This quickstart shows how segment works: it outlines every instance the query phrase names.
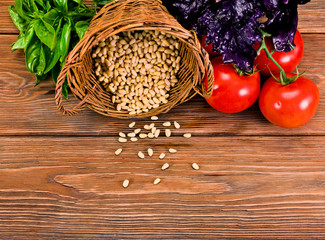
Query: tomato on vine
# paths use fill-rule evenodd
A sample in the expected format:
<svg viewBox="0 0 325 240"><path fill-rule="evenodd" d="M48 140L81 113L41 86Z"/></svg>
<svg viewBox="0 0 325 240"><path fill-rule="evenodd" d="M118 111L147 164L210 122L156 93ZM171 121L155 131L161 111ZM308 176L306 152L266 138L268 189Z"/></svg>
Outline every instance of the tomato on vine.
<svg viewBox="0 0 325 240"><path fill-rule="evenodd" d="M265 44L275 61L282 67L284 71L290 73L294 71L300 63L303 56L304 49L304 45L302 37L299 31L297 29L294 40L295 46L293 50L289 52L279 52L274 50L274 46L271 37L265 37ZM279 69L276 64L271 61L263 49L258 52L255 62L257 69L261 70L260 72L262 76L270 77L271 73L269 72L275 73L279 71ZM254 47L256 50L260 47L261 43L257 43Z"/></svg>
<svg viewBox="0 0 325 240"><path fill-rule="evenodd" d="M240 112L248 108L257 100L260 90L260 75L257 71L250 76L246 76L238 73L232 64L224 64L221 57L219 57L211 60L214 72L214 78L213 91L212 96L206 99L209 104L210 105L217 110L226 113L235 113Z"/></svg>
<svg viewBox="0 0 325 240"><path fill-rule="evenodd" d="M259 98L259 106L262 113L268 121L276 125L285 128L294 128L299 127L307 123L315 114L319 103L319 91L316 84L311 80L300 75L295 81L284 86L273 77L270 77L264 84L261 90ZM294 77L296 74L287 73L287 77Z"/></svg>

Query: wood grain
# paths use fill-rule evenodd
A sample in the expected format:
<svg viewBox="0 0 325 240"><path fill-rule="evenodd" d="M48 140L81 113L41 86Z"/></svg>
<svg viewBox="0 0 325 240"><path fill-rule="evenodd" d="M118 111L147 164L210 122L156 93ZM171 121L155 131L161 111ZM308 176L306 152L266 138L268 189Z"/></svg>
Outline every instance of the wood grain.
<svg viewBox="0 0 325 240"><path fill-rule="evenodd" d="M55 106L54 99L54 83L50 80L34 88L35 77L27 71L24 65L24 59L22 51L11 52L8 46L14 39L14 35L0 36L0 52L3 57L0 60L0 103L0 134L11 135L60 135L64 134L73 135L111 135L126 129L128 121L104 117L98 114L88 110L81 114L73 117L62 116ZM170 113L161 115L161 120L177 120L190 132L205 135L214 135L218 134L229 135L297 135L325 134L325 96L325 73L323 56L325 55L325 35L319 34L303 34L305 42L305 54L300 69L308 69L306 75L315 81L320 89L321 97L321 103L315 117L306 126L292 130L282 129L269 124L263 117L256 105L250 109L238 114L223 114L212 109L204 100L199 97L174 109ZM145 119L138 121L140 125L145 123ZM70 101L71 106L76 103Z"/></svg>
<svg viewBox="0 0 325 240"><path fill-rule="evenodd" d="M325 150L323 146L324 137L289 137L282 137L280 142L278 137L195 137L188 139L177 137L171 141L165 137L154 141L144 140L127 145L120 156L114 156L114 150L120 146L114 137L0 137L2 143L0 173L0 233L10 239L14 236L21 239L70 239L169 239L264 238L307 239L325 237L325 194L324 190L325 172ZM135 150L144 150L149 146L153 147L155 153L153 157L139 160ZM166 151L171 145L179 151L175 155L168 154L164 161L158 159L158 153ZM131 181L129 188L123 189L120 183L127 178ZM166 161L172 165L167 171L161 171L160 167ZM190 164L196 161L202 168L198 171L192 170ZM159 185L153 185L152 181L159 176L162 180Z"/></svg>
<svg viewBox="0 0 325 240"><path fill-rule="evenodd" d="M209 107L204 100L198 97L174 109L170 113L161 115L156 124L160 129L163 120L177 120L183 127L178 130L173 130L171 138L148 139L122 144L117 142L118 131L129 132L128 121L104 117L89 110L75 117L62 116L56 108L54 101L54 86L51 79L34 88L35 77L26 70L23 53L19 51L11 53L9 46L17 36L17 30L11 21L7 9L15 0L0 0L0 204L0 239L166 239L325 239L325 147L325 67L324 63L325 47L325 0L314 0L300 8L299 30L304 33L305 53L301 66L302 70L308 68L306 75L317 83L321 94L320 105L315 117L305 126L292 130L282 129L269 124L260 113L257 106L238 114L222 114ZM137 157L137 151L146 151L151 146L154 150L154 157L141 160ZM158 160L158 153L167 152L169 146L178 149L177 154L168 154L164 160ZM130 186L125 190L121 185L125 178L130 179ZM115 156L113 151L122 146L124 150L120 156ZM191 162L197 162L201 169L196 171L191 168ZM184 132L191 132L193 137L188 139L181 137ZM160 168L166 161L171 167L163 172ZM136 127L142 127L148 120L138 120ZM157 176L162 179L159 185L151 184ZM73 107L74 102L71 98L67 104Z"/></svg>

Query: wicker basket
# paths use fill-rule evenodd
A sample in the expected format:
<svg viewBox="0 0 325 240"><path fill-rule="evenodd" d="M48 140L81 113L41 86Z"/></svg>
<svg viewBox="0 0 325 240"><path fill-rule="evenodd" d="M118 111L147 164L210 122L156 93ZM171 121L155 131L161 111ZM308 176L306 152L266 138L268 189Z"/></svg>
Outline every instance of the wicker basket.
<svg viewBox="0 0 325 240"><path fill-rule="evenodd" d="M205 97L209 96L212 92L213 76L213 70L207 53L201 46L194 32L184 29L168 11L162 4L160 0L116 0L103 7L91 22L89 28L82 39L69 54L66 59L65 64L58 78L56 88L55 101L60 111L65 114L72 115L76 114L83 110L85 106L103 115L118 118L136 118L152 116L163 112L167 112L175 106L180 104L190 99L197 93ZM96 79L91 55L93 46L100 41L124 31L133 31L135 30L156 30L170 34L178 38L181 44L181 65L178 75L178 83L170 90L168 102L146 113L142 113L135 115L131 115L126 111L117 111L111 99L113 95L104 89L100 82ZM63 106L62 97L62 87L66 78L70 88L75 97L80 100L79 104L71 109L67 109ZM207 73L208 83L208 87L203 87L203 79Z"/></svg>

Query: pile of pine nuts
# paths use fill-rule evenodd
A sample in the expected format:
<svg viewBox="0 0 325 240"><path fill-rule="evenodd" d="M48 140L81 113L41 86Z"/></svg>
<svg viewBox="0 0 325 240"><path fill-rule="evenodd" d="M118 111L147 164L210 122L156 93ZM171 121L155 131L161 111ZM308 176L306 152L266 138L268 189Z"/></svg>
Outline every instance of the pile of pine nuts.
<svg viewBox="0 0 325 240"><path fill-rule="evenodd" d="M181 58L179 54L180 46L179 40L172 35L157 31L126 31L110 37L103 41L100 41L93 49L92 58L94 59L95 73L98 79L107 91L112 92L112 101L115 105L117 111L126 111L132 115L142 113L158 107L168 102L169 92L178 82L177 75L180 68Z"/></svg>

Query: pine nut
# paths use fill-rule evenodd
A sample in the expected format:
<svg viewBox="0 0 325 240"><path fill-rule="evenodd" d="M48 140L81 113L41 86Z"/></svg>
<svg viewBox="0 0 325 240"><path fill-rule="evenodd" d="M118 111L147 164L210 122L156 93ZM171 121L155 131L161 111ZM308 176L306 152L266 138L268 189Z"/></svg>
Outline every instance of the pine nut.
<svg viewBox="0 0 325 240"><path fill-rule="evenodd" d="M174 121L174 126L177 130L178 129L180 128L180 124L178 122Z"/></svg>
<svg viewBox="0 0 325 240"><path fill-rule="evenodd" d="M153 183L155 185L159 184L161 180L160 178L156 178Z"/></svg>
<svg viewBox="0 0 325 240"><path fill-rule="evenodd" d="M153 116L152 115L151 120L158 120L158 117L157 116Z"/></svg>
<svg viewBox="0 0 325 240"><path fill-rule="evenodd" d="M176 153L178 151L176 149L170 148L169 151L171 153Z"/></svg>
<svg viewBox="0 0 325 240"><path fill-rule="evenodd" d="M165 133L166 137L170 137L171 135L171 130L169 129L165 129Z"/></svg>
<svg viewBox="0 0 325 240"><path fill-rule="evenodd" d="M120 137L118 140L119 142L123 143L127 142L127 139L125 138Z"/></svg>
<svg viewBox="0 0 325 240"><path fill-rule="evenodd" d="M133 122L129 124L129 128L133 128L134 127L136 123L134 122Z"/></svg>
<svg viewBox="0 0 325 240"><path fill-rule="evenodd" d="M144 154L140 151L138 153L138 157L142 159L146 158L145 157Z"/></svg>
<svg viewBox="0 0 325 240"><path fill-rule="evenodd" d="M137 129L136 130L135 128L134 133L137 134L141 132L141 129L139 128Z"/></svg>
<svg viewBox="0 0 325 240"><path fill-rule="evenodd" d="M126 135L129 137L135 137L137 135L133 132L129 133Z"/></svg>
<svg viewBox="0 0 325 240"><path fill-rule="evenodd" d="M192 166L193 169L195 170L199 170L199 167L197 163L193 163Z"/></svg>
<svg viewBox="0 0 325 240"><path fill-rule="evenodd" d="M167 127L171 126L171 122L165 122L164 121L163 126Z"/></svg>
<svg viewBox="0 0 325 240"><path fill-rule="evenodd" d="M134 137L133 137L129 139L133 142L139 141L138 140L138 138Z"/></svg>
<svg viewBox="0 0 325 240"><path fill-rule="evenodd" d="M191 133L185 133L183 136L186 138L191 138Z"/></svg>
<svg viewBox="0 0 325 240"><path fill-rule="evenodd" d="M161 170L165 170L169 168L169 164L167 163L165 163L161 168Z"/></svg>
<svg viewBox="0 0 325 240"><path fill-rule="evenodd" d="M138 136L141 138L142 138L142 139L147 137L147 134L142 133Z"/></svg>
<svg viewBox="0 0 325 240"><path fill-rule="evenodd" d="M159 159L164 159L166 155L164 154L166 153L161 153L159 157Z"/></svg>
<svg viewBox="0 0 325 240"><path fill-rule="evenodd" d="M148 154L149 156L153 156L153 151L150 147L148 150Z"/></svg>
<svg viewBox="0 0 325 240"><path fill-rule="evenodd" d="M126 137L126 135L122 132L120 132L119 135L121 137Z"/></svg>
<svg viewBox="0 0 325 240"><path fill-rule="evenodd" d="M127 188L129 185L129 180L124 180L122 184L124 188Z"/></svg>
<svg viewBox="0 0 325 240"><path fill-rule="evenodd" d="M160 130L158 128L154 134L155 138L158 138L160 134Z"/></svg>
<svg viewBox="0 0 325 240"><path fill-rule="evenodd" d="M116 156L120 155L121 151L122 153L122 148L120 148L116 150L115 153Z"/></svg>

